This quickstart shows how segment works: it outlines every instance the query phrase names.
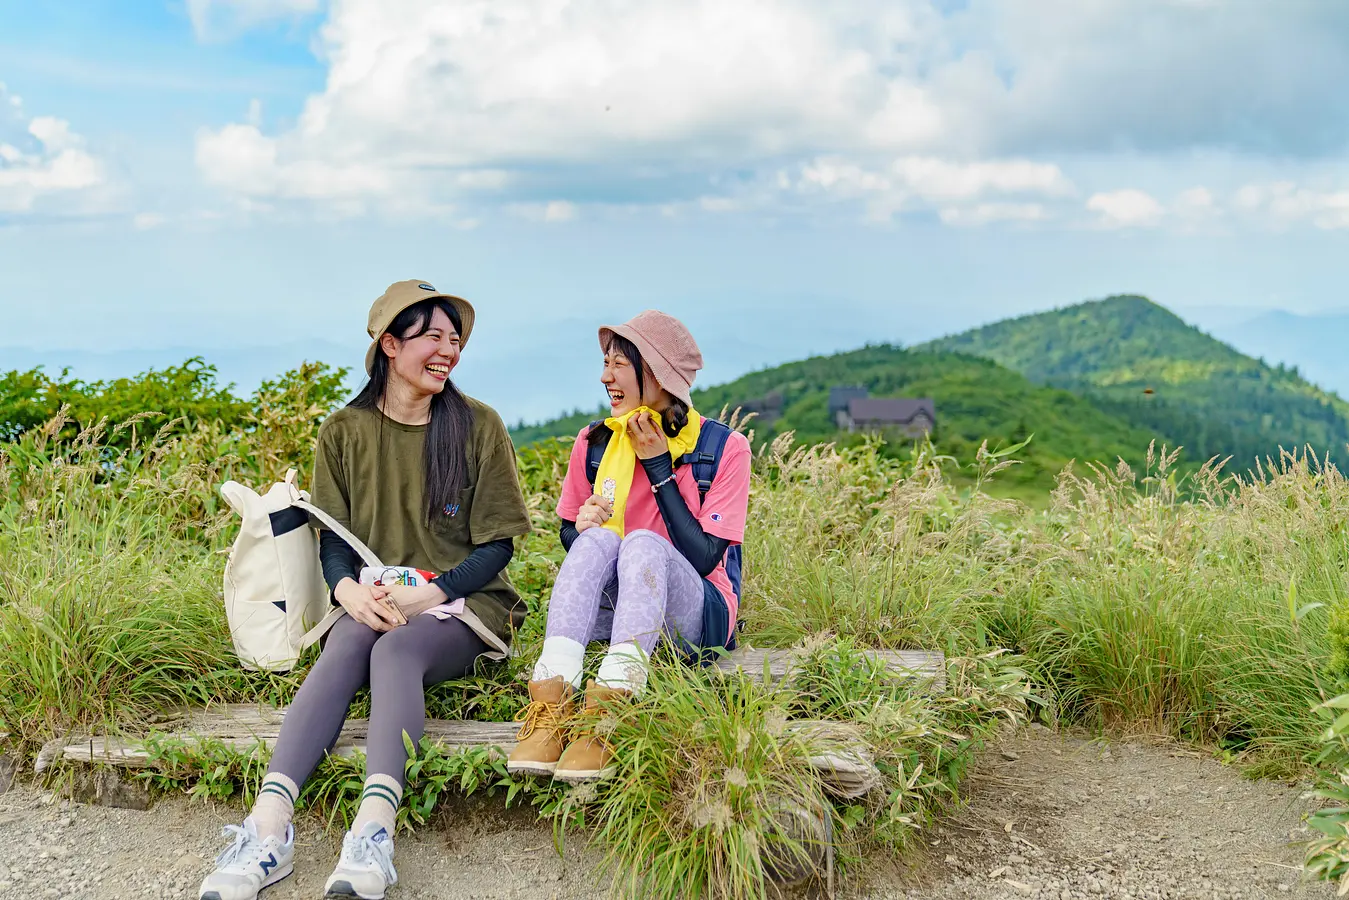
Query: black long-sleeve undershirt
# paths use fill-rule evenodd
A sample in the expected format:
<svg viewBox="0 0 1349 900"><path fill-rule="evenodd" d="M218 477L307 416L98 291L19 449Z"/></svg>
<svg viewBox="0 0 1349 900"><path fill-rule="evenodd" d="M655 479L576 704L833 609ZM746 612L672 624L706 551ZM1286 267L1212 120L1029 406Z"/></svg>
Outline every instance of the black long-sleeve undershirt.
<svg viewBox="0 0 1349 900"><path fill-rule="evenodd" d="M508 537L475 546L474 550L460 564L432 580L451 600L464 597L486 586L503 570L513 557L513 542ZM320 556L324 577L332 591L344 577L359 581L360 555L335 533L325 529L320 534Z"/></svg>
<svg viewBox="0 0 1349 900"><path fill-rule="evenodd" d="M689 508L674 481L668 481L656 490L656 502L673 544L703 578L710 575L724 557L731 541L707 534ZM651 484L655 486L673 475L673 463L668 453L640 460Z"/></svg>
<svg viewBox="0 0 1349 900"><path fill-rule="evenodd" d="M672 480L655 491L657 506L673 544L703 578L708 576L722 560L731 542L727 539L708 535L688 507ZM641 461L652 485L662 482L674 472L670 455L666 454ZM574 520L561 519L559 534L564 549L569 551L578 534Z"/></svg>
<svg viewBox="0 0 1349 900"><path fill-rule="evenodd" d="M320 533L320 547L319 552L324 578L330 589L330 594L343 579L348 577L359 582L360 555L334 532L324 529Z"/></svg>
<svg viewBox="0 0 1349 900"><path fill-rule="evenodd" d="M560 539L565 551L570 551L572 545L579 534L576 525L575 520L562 519L559 533Z"/></svg>
<svg viewBox="0 0 1349 900"><path fill-rule="evenodd" d="M514 547L511 539L503 538L475 546L472 552L461 563L434 579L432 583L438 585L450 600L467 596L483 588L502 572L512 559Z"/></svg>

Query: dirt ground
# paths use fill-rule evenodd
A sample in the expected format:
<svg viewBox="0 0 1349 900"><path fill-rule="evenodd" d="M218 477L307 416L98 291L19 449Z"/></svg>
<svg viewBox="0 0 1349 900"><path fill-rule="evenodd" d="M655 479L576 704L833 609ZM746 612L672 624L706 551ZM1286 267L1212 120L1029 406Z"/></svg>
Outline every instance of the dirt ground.
<svg viewBox="0 0 1349 900"><path fill-rule="evenodd" d="M1250 781L1193 751L1160 741L1103 742L1031 727L986 752L967 780L967 802L926 834L925 859L906 867L880 865L838 893L849 900L897 900L1135 898L1139 900L1237 900L1332 897L1331 887L1300 882L1300 844L1309 836L1300 821L1310 806L1301 787ZM27 787L17 786L0 798L0 898L89 898L99 900L196 897L195 889L222 844L218 831L242 813L171 797L142 812L57 802ZM447 826L399 839L395 861L401 883L389 892L390 900L425 898L580 900L604 892L592 874L597 854L572 840L559 857L550 832L527 812L503 812L497 802L466 800L453 810ZM263 900L318 899L338 846L312 827L300 829L295 875L263 893Z"/></svg>
<svg viewBox="0 0 1349 900"><path fill-rule="evenodd" d="M1160 740L1103 742L1032 727L985 753L965 783L967 804L928 834L927 858L914 885L906 889L878 884L861 896L913 900L1042 898L1048 900L1103 897L1148 900L1254 900L1258 898L1323 898L1335 895L1330 886L1300 881L1301 845L1311 836L1301 820L1313 807L1302 787L1251 781L1193 750Z"/></svg>

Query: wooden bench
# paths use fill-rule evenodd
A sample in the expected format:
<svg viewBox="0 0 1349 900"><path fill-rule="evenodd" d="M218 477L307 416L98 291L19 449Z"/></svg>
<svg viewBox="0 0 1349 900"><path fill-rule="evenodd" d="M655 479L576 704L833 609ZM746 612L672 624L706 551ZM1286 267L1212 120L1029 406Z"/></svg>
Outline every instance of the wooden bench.
<svg viewBox="0 0 1349 900"><path fill-rule="evenodd" d="M863 653L870 660L883 660L888 670L899 677L914 678L928 693L943 694L946 689L946 670L944 653L938 652L902 650L867 650ZM803 652L795 650L765 650L743 647L715 661L714 666L725 673L741 669L751 674L761 674L767 668L769 679L776 682L789 673Z"/></svg>
<svg viewBox="0 0 1349 900"><path fill-rule="evenodd" d="M245 752L260 742L271 746L277 739L285 709L252 704L222 704L209 707L179 710L157 725L157 730L187 742L216 741L232 749ZM787 727L806 732L807 739L819 744L809 763L820 772L831 793L844 798L857 798L881 782L864 742L841 723L793 721ZM121 766L140 766L150 764L150 753L139 739L109 735L75 735L53 740L42 747L34 764L38 773L59 761ZM515 747L518 723L429 719L424 733L451 752L489 746L506 755ZM925 691L940 693L945 691L945 666L943 654L912 651L868 651L868 657L883 659L895 677L914 678ZM766 673L771 680L779 680L790 672L798 655L792 651L743 649L715 663L717 668L728 673L740 669L751 674ZM347 719L333 754L347 756L364 751L369 722L364 719Z"/></svg>

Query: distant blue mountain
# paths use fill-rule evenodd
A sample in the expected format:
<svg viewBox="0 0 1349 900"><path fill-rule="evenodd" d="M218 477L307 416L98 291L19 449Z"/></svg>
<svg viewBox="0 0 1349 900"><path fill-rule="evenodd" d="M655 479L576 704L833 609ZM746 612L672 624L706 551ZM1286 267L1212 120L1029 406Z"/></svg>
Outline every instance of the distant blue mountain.
<svg viewBox="0 0 1349 900"><path fill-rule="evenodd" d="M1213 336L1230 344L1248 355L1261 358L1270 363L1281 363L1289 367L1296 366L1303 378L1343 397L1349 398L1349 312L1337 312L1303 315L1281 311L1267 311L1245 320L1214 323L1207 329Z"/></svg>

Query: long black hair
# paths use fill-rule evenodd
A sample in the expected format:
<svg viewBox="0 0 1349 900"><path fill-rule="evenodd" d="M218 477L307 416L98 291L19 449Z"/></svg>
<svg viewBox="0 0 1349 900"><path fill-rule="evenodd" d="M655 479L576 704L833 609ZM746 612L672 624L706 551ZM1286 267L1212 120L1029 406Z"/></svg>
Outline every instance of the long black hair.
<svg viewBox="0 0 1349 900"><path fill-rule="evenodd" d="M452 381L447 381L443 389L431 398L429 423L425 432L423 456L424 461L426 506L424 512L428 525L437 520L458 501L468 479L466 446L473 426L473 415L464 396ZM444 299L432 298L408 307L395 318L386 331L402 341L418 337L430 330L434 310L439 309L446 314L458 332L462 331L461 319L455 307ZM356 408L381 412L389 377L390 359L381 348L377 348L369 380L349 405Z"/></svg>
<svg viewBox="0 0 1349 900"><path fill-rule="evenodd" d="M615 352L622 354L634 368L636 375L639 399L644 392L646 371L640 351L632 341L616 333L607 332L608 342L603 348L606 353ZM671 405L661 413L662 429L668 438L675 438L688 423L689 406L682 400L671 395ZM600 422L588 432L587 439L590 444L595 444L604 439L602 433L608 430L604 423Z"/></svg>

